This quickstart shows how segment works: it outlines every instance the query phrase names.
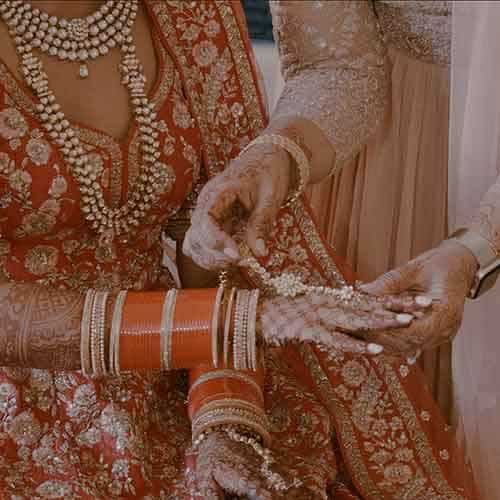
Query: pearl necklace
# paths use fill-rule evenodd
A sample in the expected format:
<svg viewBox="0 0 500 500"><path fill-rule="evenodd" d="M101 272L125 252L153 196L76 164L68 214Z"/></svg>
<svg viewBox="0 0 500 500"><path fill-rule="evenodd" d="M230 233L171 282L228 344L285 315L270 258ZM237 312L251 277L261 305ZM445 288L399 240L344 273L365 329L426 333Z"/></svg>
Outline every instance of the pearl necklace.
<svg viewBox="0 0 500 500"><path fill-rule="evenodd" d="M159 146L156 115L145 93L145 77L130 34L123 37L119 46L122 52L122 60L119 67L122 77L121 82L129 91L134 119L138 125L141 152L143 162L138 180L124 205L113 209L106 204L102 188L76 133L66 118L49 87L47 74L43 71L42 62L33 53L30 41L15 35L21 16L12 15L13 8L23 2L5 0L0 6L0 13L8 26L21 59L21 69L26 81L41 102L36 107L40 119L49 136L58 146L78 183L81 196L82 212L91 226L101 237L101 245L110 245L116 235L124 236L131 233L140 225L140 221L156 202L161 194L170 191L175 181L175 174L172 167L158 161L161 155ZM131 10L130 19L134 20L138 7L138 0L127 0ZM108 1L101 9L108 5Z"/></svg>
<svg viewBox="0 0 500 500"><path fill-rule="evenodd" d="M86 62L91 59L106 55L110 49L121 45L125 37L130 35L137 11L135 2L110 0L106 1L95 13L83 18L66 19L53 16L32 7L30 3L19 0L4 0L0 6L0 10L7 24L15 27L14 34L16 45L25 42L47 54L58 58L63 61L80 61L79 75L83 78L87 77L89 73Z"/></svg>

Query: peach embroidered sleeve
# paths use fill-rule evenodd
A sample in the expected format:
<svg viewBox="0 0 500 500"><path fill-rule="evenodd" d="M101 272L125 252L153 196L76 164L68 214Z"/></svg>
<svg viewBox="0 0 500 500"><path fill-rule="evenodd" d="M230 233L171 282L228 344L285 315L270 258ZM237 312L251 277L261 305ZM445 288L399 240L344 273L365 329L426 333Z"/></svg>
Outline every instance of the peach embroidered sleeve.
<svg viewBox="0 0 500 500"><path fill-rule="evenodd" d="M376 130L383 117L388 103L389 87L389 76L385 54L385 49L371 4L365 1L304 1L277 0L271 2L275 36L278 44L282 71L285 81L285 86L272 119L273 121L287 116L298 116L309 120L319 127L333 147L336 157L336 166L340 166L353 156Z"/></svg>

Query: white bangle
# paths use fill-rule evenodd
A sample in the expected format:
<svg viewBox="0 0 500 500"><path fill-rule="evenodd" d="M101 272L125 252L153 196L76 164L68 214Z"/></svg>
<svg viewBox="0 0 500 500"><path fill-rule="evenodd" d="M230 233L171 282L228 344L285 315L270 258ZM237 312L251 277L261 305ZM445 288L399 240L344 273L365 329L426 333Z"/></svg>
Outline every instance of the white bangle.
<svg viewBox="0 0 500 500"><path fill-rule="evenodd" d="M120 374L119 352L121 326L124 306L128 292L125 290L121 290L117 296L116 299L113 312L110 336L109 359L109 370L111 374L118 375Z"/></svg>
<svg viewBox="0 0 500 500"><path fill-rule="evenodd" d="M219 318L221 306L221 302L223 297L224 291L224 286L219 286L215 299L212 318L211 333L212 360L214 369L218 367L219 357Z"/></svg>
<svg viewBox="0 0 500 500"><path fill-rule="evenodd" d="M177 289L170 289L166 294L164 301L160 326L160 340L161 362L161 366L162 370L171 370L172 366L172 331L177 295Z"/></svg>

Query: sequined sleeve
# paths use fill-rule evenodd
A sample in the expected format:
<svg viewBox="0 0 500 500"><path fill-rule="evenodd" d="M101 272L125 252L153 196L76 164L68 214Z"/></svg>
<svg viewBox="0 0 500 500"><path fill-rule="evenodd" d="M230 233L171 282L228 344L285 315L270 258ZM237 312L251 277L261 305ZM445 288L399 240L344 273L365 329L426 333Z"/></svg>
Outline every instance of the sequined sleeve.
<svg viewBox="0 0 500 500"><path fill-rule="evenodd" d="M277 0L271 2L275 36L279 49L282 73L285 80L285 86L272 119L293 115L308 119L317 125L324 133L335 150L337 167L343 163L359 150L374 132L383 118L388 101L389 85L389 76L384 47L370 1L323 1Z"/></svg>

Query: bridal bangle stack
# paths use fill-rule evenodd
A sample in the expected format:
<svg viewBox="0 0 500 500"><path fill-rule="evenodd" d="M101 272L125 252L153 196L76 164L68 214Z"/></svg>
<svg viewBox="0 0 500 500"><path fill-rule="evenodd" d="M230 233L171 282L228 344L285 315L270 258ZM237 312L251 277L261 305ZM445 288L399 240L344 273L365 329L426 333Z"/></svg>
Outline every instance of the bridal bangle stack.
<svg viewBox="0 0 500 500"><path fill-rule="evenodd" d="M101 376L134 370L140 371L191 368L209 363L215 368L222 365L240 370L257 370L257 310L259 295L258 290L239 290L220 287L216 289L197 289L150 292L121 291L112 302L109 292L90 290L85 295L81 327L81 363L83 372L88 375Z"/></svg>

